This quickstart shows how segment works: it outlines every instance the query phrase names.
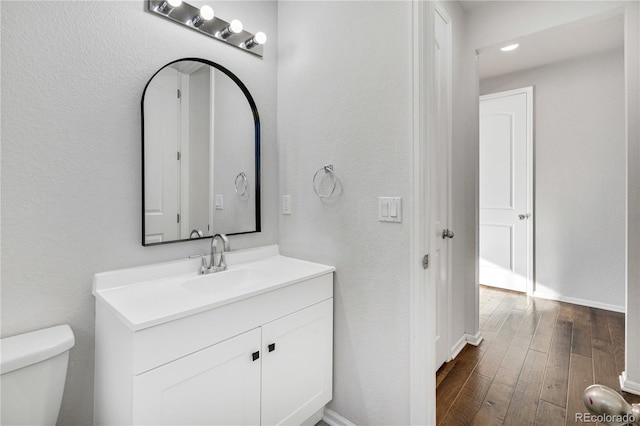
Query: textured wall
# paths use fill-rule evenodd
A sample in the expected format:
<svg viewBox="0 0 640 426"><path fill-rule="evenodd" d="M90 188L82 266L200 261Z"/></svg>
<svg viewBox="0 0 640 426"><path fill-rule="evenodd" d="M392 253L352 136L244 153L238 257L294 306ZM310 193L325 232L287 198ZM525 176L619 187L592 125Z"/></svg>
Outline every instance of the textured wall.
<svg viewBox="0 0 640 426"><path fill-rule="evenodd" d="M280 242L283 253L336 266L334 348L334 398L330 407L356 424L407 424L409 419L409 250L412 118L411 2L335 2L280 2L279 7L278 120L278 140L280 164L280 192L292 196L292 216L280 216ZM341 181L336 196L324 202L313 193L311 183L315 170L332 162ZM402 224L378 222L378 196L403 196L404 215Z"/></svg>
<svg viewBox="0 0 640 426"><path fill-rule="evenodd" d="M263 233L230 238L234 248L277 243L278 227L277 219L276 86L277 5L273 2L215 2L216 12L224 18L239 17L250 31L265 30L270 40L261 59L145 12L145 2L1 2L2 155L2 336L6 336L63 323L70 324L76 335L60 419L61 424L87 425L92 423L94 321L94 300L91 294L92 276L96 272L175 259L207 250L207 242L190 242L157 247L141 247L141 161L140 100L145 83L157 69L173 59L191 56L200 57L224 64L245 82L257 102L262 124L263 205Z"/></svg>
<svg viewBox="0 0 640 426"><path fill-rule="evenodd" d="M536 293L582 300L586 303L603 303L624 311L625 293L625 190L624 70L623 53L621 49L484 80L480 84L480 93L485 94L534 85L535 237L535 265Z"/></svg>

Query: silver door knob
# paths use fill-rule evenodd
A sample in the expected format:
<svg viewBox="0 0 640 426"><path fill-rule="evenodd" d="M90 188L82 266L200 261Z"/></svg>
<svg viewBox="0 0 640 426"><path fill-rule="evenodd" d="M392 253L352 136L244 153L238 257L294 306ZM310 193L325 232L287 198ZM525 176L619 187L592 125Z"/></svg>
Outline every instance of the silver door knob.
<svg viewBox="0 0 640 426"><path fill-rule="evenodd" d="M447 229L443 229L442 233L442 237L443 239L448 238L452 239L453 237L454 239L454 233L451 231Z"/></svg>
<svg viewBox="0 0 640 426"><path fill-rule="evenodd" d="M518 216L519 220L523 220L527 219L532 215L530 214L519 214Z"/></svg>

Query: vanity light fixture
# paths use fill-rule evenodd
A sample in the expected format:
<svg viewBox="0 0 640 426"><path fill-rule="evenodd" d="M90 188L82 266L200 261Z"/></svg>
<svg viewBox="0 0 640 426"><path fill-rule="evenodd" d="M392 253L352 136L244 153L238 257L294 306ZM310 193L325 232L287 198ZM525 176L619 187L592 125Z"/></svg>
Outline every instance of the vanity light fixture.
<svg viewBox="0 0 640 426"><path fill-rule="evenodd" d="M242 22L236 19L235 19L231 21L229 25L219 32L219 37L226 40L229 37L234 34L237 34L242 32L243 30L243 26Z"/></svg>
<svg viewBox="0 0 640 426"><path fill-rule="evenodd" d="M258 56L263 57L263 46L267 38L263 31L254 34L244 30L241 20L234 19L228 22L216 16L211 6L205 5L199 8L182 0L147 0L147 11L156 15L187 27L200 33L221 41Z"/></svg>
<svg viewBox="0 0 640 426"><path fill-rule="evenodd" d="M504 52L511 51L517 49L519 46L519 44L517 43L509 45L508 45L504 47L503 46L500 50Z"/></svg>
<svg viewBox="0 0 640 426"><path fill-rule="evenodd" d="M171 12L174 8L178 7L182 4L182 0L164 0L161 4L157 6L156 10L160 13L167 14Z"/></svg>

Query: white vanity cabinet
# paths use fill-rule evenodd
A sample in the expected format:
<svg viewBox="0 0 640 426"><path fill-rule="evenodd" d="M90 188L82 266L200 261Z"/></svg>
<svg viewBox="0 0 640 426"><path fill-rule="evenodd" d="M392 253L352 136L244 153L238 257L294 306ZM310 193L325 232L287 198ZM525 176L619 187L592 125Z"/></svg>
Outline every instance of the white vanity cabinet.
<svg viewBox="0 0 640 426"><path fill-rule="evenodd" d="M274 261L273 270L281 270L286 266L296 273L274 280L274 284L259 282L255 288L245 283L243 289L221 295L213 290L224 275L208 278L212 284L211 294L205 293L200 282L194 287L192 275L122 286L110 285L106 279L114 276L95 276L94 291L96 298L96 337L94 423L100 425L299 425L309 421L316 422L322 409L332 399L333 303L333 268L278 256ZM197 289L200 294L191 301L172 292L166 297L159 293L175 284ZM256 277L275 276L261 263L255 263ZM181 307L178 313L162 307L164 303ZM146 291L143 287L149 285L149 299L141 297ZM249 276L249 272L234 276Z"/></svg>
<svg viewBox="0 0 640 426"><path fill-rule="evenodd" d="M300 424L309 418L331 399L332 298L323 302L297 312L137 376L133 377L133 424L154 425L253 425Z"/></svg>

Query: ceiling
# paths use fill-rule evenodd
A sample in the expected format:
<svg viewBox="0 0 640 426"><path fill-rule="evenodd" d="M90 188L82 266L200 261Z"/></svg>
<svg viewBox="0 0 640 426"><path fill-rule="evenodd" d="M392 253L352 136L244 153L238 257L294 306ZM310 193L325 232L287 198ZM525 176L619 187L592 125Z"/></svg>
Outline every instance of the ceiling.
<svg viewBox="0 0 640 426"><path fill-rule="evenodd" d="M622 14L612 16L591 18L556 27L543 31L511 40L506 40L502 43L479 50L479 74L481 79L487 78L541 66L560 61L620 48L624 45L624 22ZM513 51L502 52L500 48L513 43L519 43L519 47ZM462 2L463 3L490 3L482 1ZM480 5L471 5L472 8Z"/></svg>

